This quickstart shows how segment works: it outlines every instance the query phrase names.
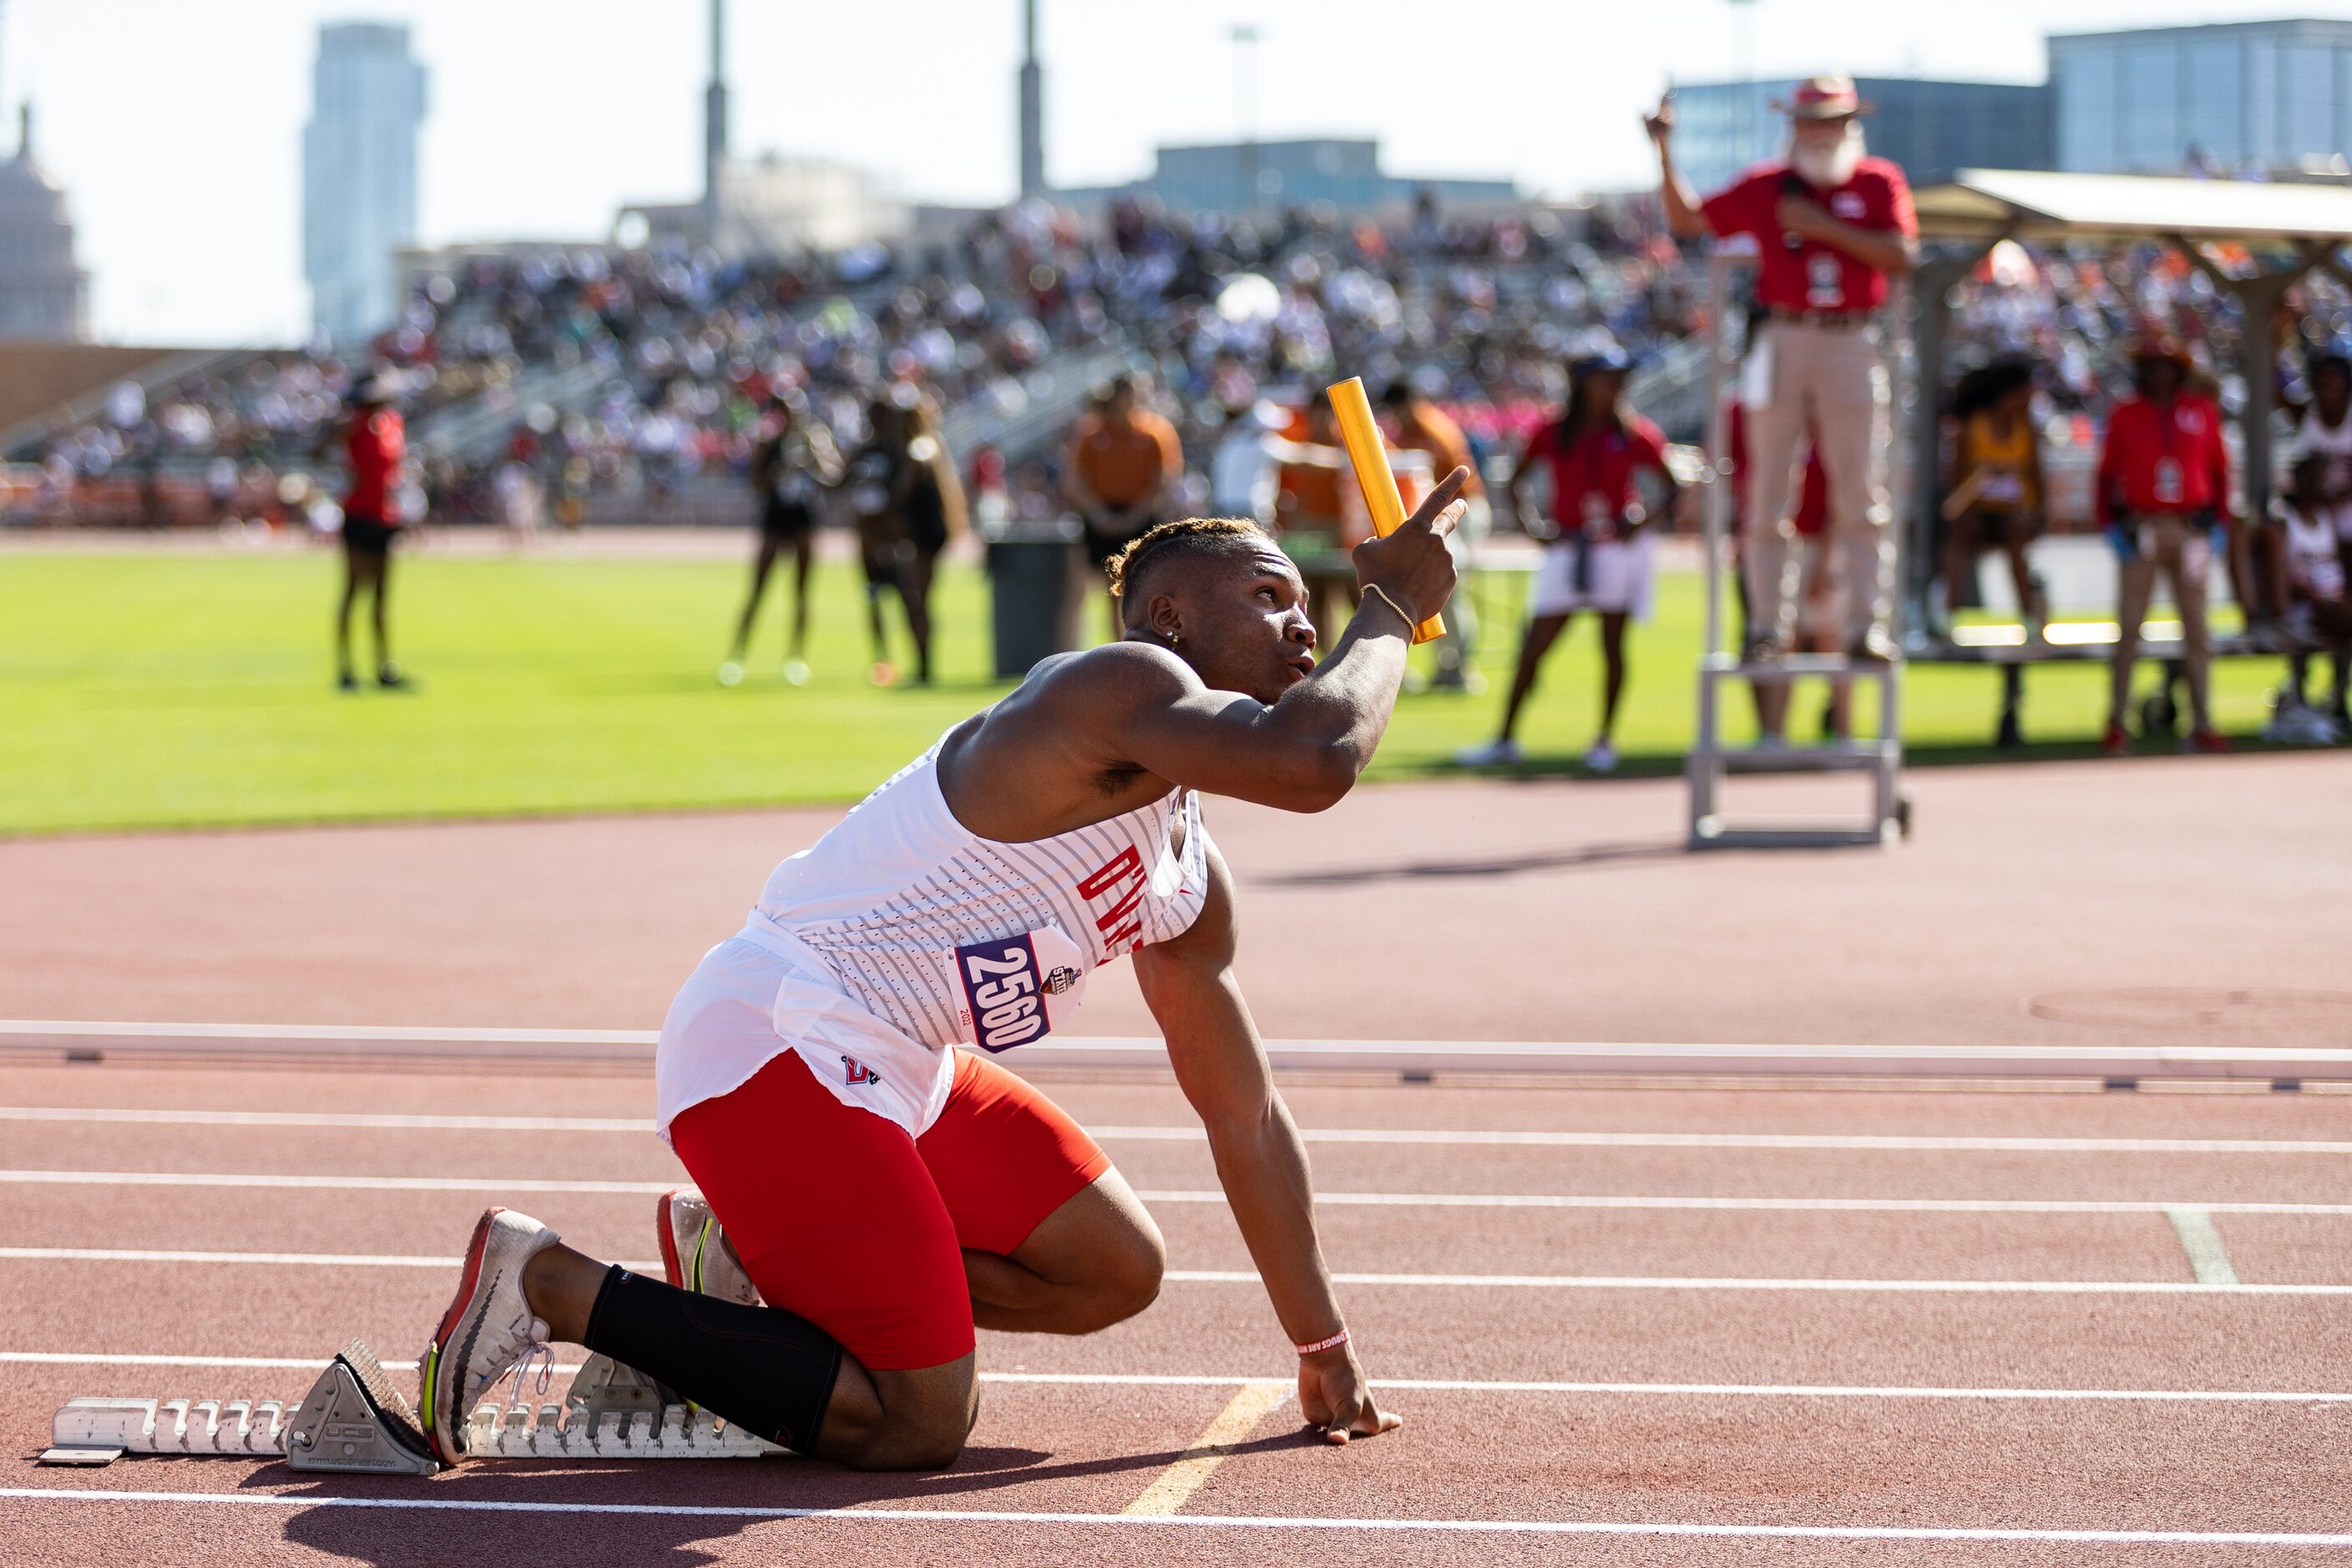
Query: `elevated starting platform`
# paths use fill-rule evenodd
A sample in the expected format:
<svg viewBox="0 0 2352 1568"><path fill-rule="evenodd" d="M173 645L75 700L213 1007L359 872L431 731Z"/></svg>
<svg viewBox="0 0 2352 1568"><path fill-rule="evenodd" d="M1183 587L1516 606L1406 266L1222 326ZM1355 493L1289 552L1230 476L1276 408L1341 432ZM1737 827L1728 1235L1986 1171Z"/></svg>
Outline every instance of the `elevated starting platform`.
<svg viewBox="0 0 2352 1568"><path fill-rule="evenodd" d="M302 1399L289 1405L277 1400L76 1398L56 1412L43 1465L103 1466L127 1455L190 1458L282 1458L293 1471L429 1476L439 1469L411 1403L394 1388L365 1343L355 1339L339 1352ZM480 1404L468 1417L468 1452L483 1459L737 1459L784 1455L788 1450L676 1399L654 1381L604 1356L594 1356L580 1370L562 1403Z"/></svg>

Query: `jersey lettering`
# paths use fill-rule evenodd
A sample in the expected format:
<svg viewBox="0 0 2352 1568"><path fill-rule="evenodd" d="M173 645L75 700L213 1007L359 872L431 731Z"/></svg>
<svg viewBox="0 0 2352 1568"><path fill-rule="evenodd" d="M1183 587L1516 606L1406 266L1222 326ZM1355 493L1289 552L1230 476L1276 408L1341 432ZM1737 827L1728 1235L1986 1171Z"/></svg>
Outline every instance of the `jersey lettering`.
<svg viewBox="0 0 2352 1568"><path fill-rule="evenodd" d="M1131 877L1139 879L1142 874L1141 858L1134 846L1130 845L1120 850L1118 856L1080 882L1077 889L1081 897L1088 900L1099 898L1122 880Z"/></svg>

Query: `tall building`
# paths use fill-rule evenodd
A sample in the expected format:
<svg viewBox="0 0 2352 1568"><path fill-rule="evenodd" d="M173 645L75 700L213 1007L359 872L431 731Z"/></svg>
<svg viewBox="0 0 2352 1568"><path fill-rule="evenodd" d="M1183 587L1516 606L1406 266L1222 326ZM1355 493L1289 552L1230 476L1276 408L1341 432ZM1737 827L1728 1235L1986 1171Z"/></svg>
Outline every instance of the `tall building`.
<svg viewBox="0 0 2352 1568"><path fill-rule="evenodd" d="M16 157L0 165L0 339L78 342L88 340L88 273L74 261L74 232L62 193L33 160L32 110L28 103L20 106L20 139Z"/></svg>
<svg viewBox="0 0 2352 1568"><path fill-rule="evenodd" d="M417 131L425 111L425 69L409 55L409 30L402 25L373 23L323 24L314 74L314 108L304 135L304 266L317 325L338 343L362 341L391 323L398 306L395 252L415 240L417 223Z"/></svg>
<svg viewBox="0 0 2352 1568"><path fill-rule="evenodd" d="M1158 148L1154 173L1125 185L1059 192L1056 199L1080 208L1123 197L1154 197L1171 209L1234 212L1328 204L1348 214L1367 213L1408 205L1425 189L1443 202L1497 204L1521 199L1509 180L1440 178L1417 179L1386 174L1381 167L1376 140L1310 139Z"/></svg>
<svg viewBox="0 0 2352 1568"><path fill-rule="evenodd" d="M1856 88L1874 110L1864 121L1871 153L1899 163L1915 187L1948 180L1958 168L2047 169L2056 166L2052 92L2046 86L1898 78L1862 78ZM1675 151L1678 166L1702 193L1719 187L1750 164L1779 157L1785 152L1789 122L1773 103L1786 100L1794 85L1788 80L1748 81L1676 86L1675 92L1677 121Z"/></svg>
<svg viewBox="0 0 2352 1568"><path fill-rule="evenodd" d="M2198 165L2228 172L2294 173L2315 163L2325 165L2352 148L2352 20L2285 19L2050 37L2047 40L2051 79L2058 97L2057 167L2088 173L2175 174Z"/></svg>

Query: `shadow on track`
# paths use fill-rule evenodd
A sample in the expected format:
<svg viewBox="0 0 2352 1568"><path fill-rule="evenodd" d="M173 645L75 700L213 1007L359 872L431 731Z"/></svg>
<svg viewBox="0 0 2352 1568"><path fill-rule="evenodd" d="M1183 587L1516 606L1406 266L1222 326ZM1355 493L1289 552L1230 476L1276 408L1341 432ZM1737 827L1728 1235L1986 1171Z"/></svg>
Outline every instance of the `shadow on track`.
<svg viewBox="0 0 2352 1568"><path fill-rule="evenodd" d="M1185 1456L1181 1448L1054 1464L1050 1454L1026 1448L973 1446L945 1472L866 1475L811 1460L614 1463L502 1461L429 1479L343 1478L298 1489L290 1496L361 1498L390 1503L478 1502L518 1505L512 1512L419 1508L324 1508L293 1512L284 1522L283 1539L349 1560L400 1568L424 1563L479 1564L485 1561L614 1563L692 1568L719 1560L716 1553L697 1549L770 1521L756 1516L564 1513L565 1507L835 1509L896 1502L951 1506L1010 1488L1130 1474L1137 1481L1114 1496L1023 1497L1005 1510L1118 1511L1155 1475ZM1234 1456L1309 1446L1316 1435L1304 1425L1224 1448ZM293 1477L280 1465L257 1469L244 1484L280 1489Z"/></svg>
<svg viewBox="0 0 2352 1568"><path fill-rule="evenodd" d="M1252 886L1284 888L1337 887L1400 880L1496 878L1534 871L1601 868L1621 863L1682 858L1688 851L1680 838L1583 845L1551 850L1532 849L1482 858L1408 862L1247 878Z"/></svg>

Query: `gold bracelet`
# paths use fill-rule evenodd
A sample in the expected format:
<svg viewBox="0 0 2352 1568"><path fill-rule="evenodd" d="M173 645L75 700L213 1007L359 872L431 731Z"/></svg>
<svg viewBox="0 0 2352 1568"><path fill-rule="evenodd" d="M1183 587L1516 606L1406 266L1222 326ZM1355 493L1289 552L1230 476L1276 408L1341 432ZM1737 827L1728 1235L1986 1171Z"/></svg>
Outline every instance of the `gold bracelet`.
<svg viewBox="0 0 2352 1568"><path fill-rule="evenodd" d="M1376 584L1365 584L1367 593L1377 596L1404 620L1408 636L1417 630L1419 624L1389 593Z"/></svg>

